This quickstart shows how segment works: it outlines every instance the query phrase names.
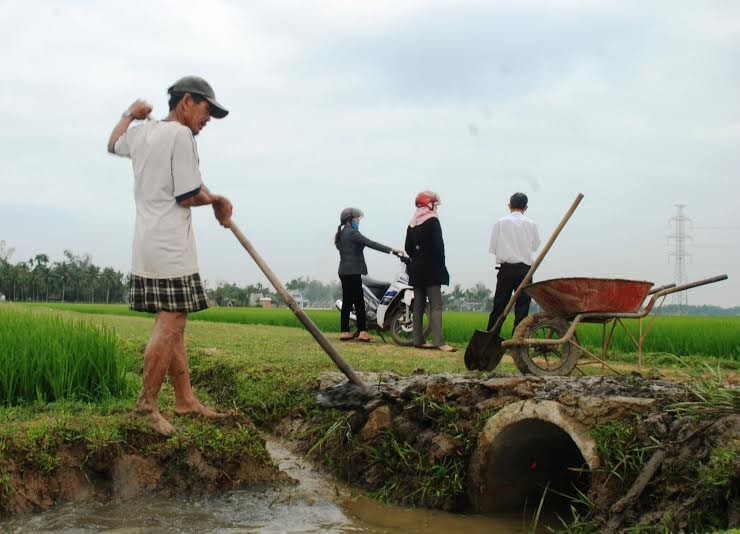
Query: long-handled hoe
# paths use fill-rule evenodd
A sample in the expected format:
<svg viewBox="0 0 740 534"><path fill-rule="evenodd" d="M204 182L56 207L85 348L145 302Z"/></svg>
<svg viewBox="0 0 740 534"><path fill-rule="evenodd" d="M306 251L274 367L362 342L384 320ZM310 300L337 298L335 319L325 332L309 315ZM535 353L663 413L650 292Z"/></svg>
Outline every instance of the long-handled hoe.
<svg viewBox="0 0 740 534"><path fill-rule="evenodd" d="M233 233L271 283L281 298L311 334L318 343L354 387L357 393L361 396L367 395L369 391L366 385L339 353L323 333L298 305L279 279L267 265L263 259L236 224L232 220L230 228Z"/></svg>

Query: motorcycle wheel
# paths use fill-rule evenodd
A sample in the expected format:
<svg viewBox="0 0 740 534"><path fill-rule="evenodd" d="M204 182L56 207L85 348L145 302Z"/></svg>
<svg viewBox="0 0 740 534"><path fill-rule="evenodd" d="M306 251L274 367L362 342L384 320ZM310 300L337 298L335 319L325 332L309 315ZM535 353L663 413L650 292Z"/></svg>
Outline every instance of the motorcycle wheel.
<svg viewBox="0 0 740 534"><path fill-rule="evenodd" d="M414 319L413 314L410 314L410 319L406 321L405 305L401 305L394 310L389 323L389 328L391 336L396 344L403 346L409 346L413 345L413 329ZM424 338L427 338L431 331L431 325L427 322L424 329ZM428 317L430 311L427 305L424 317Z"/></svg>

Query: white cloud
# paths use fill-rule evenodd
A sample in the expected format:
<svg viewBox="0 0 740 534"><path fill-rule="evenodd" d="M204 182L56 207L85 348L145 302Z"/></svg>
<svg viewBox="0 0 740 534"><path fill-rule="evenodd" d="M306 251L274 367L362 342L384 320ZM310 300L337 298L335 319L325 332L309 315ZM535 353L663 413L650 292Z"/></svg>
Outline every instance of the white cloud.
<svg viewBox="0 0 740 534"><path fill-rule="evenodd" d="M97 262L127 267L133 214L130 163L104 154L105 141L120 112L137 96L151 99L158 117L166 113L165 88L179 76L194 73L208 78L231 115L223 121L212 121L198 139L205 183L234 199L239 222L284 279L305 275L327 280L335 278L337 257L330 240L341 207L360 204L367 214L362 229L373 239L400 246L416 190L438 189L445 202L441 213L453 283L494 282L487 248L489 225L504 212L507 195L521 189L530 193L532 214L546 236L579 190L587 197L543 266L538 278L574 274L646 278L662 284L673 276L665 238L675 202L685 202L697 226L739 226L740 217L731 200L740 196L737 179L740 108L736 95L739 80L740 6L733 2L451 2L335 2L130 2L116 5L87 2L5 2L2 14L6 44L0 52L0 161L0 238L17 248L16 258L44 251L58 258L65 247L92 254ZM720 289L711 287L691 293L689 301L740 305L740 245L737 232L719 230L712 234L697 232L690 278L728 271L732 279ZM260 275L230 235L213 224L209 210L195 210L202 271L209 280L255 281ZM377 277L390 277L398 264L368 251L368 264Z"/></svg>

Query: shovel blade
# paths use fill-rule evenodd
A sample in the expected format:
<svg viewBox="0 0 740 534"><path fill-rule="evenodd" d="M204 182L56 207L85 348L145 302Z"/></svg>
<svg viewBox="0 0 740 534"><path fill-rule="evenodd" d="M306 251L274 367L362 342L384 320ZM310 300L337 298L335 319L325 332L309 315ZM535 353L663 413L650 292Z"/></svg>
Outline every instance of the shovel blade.
<svg viewBox="0 0 740 534"><path fill-rule="evenodd" d="M503 340L499 335L486 331L476 330L473 335L466 349L464 360L467 370L492 370L499 364L505 351L501 344Z"/></svg>

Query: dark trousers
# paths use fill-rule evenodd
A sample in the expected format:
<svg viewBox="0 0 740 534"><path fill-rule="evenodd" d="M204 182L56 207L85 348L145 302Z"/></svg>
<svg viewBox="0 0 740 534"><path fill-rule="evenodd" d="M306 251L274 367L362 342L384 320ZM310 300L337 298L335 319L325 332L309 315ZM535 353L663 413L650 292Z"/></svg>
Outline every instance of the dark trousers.
<svg viewBox="0 0 740 534"><path fill-rule="evenodd" d="M366 321L366 312L363 292L362 288L361 275L358 274L354 275L339 275L342 287L342 306L340 314L340 328L341 332L350 332L349 322L351 309L354 305L355 312L357 319L357 326L359 331L363 331L367 330Z"/></svg>
<svg viewBox="0 0 740 534"><path fill-rule="evenodd" d="M530 266L523 263L511 264L503 263L498 272L492 311L489 316L487 330L491 329L498 318L503 312L512 295L524 279L529 270ZM517 299L514 308L515 316L514 329L528 314L531 301L531 297L523 292ZM493 333L497 335L500 333L501 325Z"/></svg>

